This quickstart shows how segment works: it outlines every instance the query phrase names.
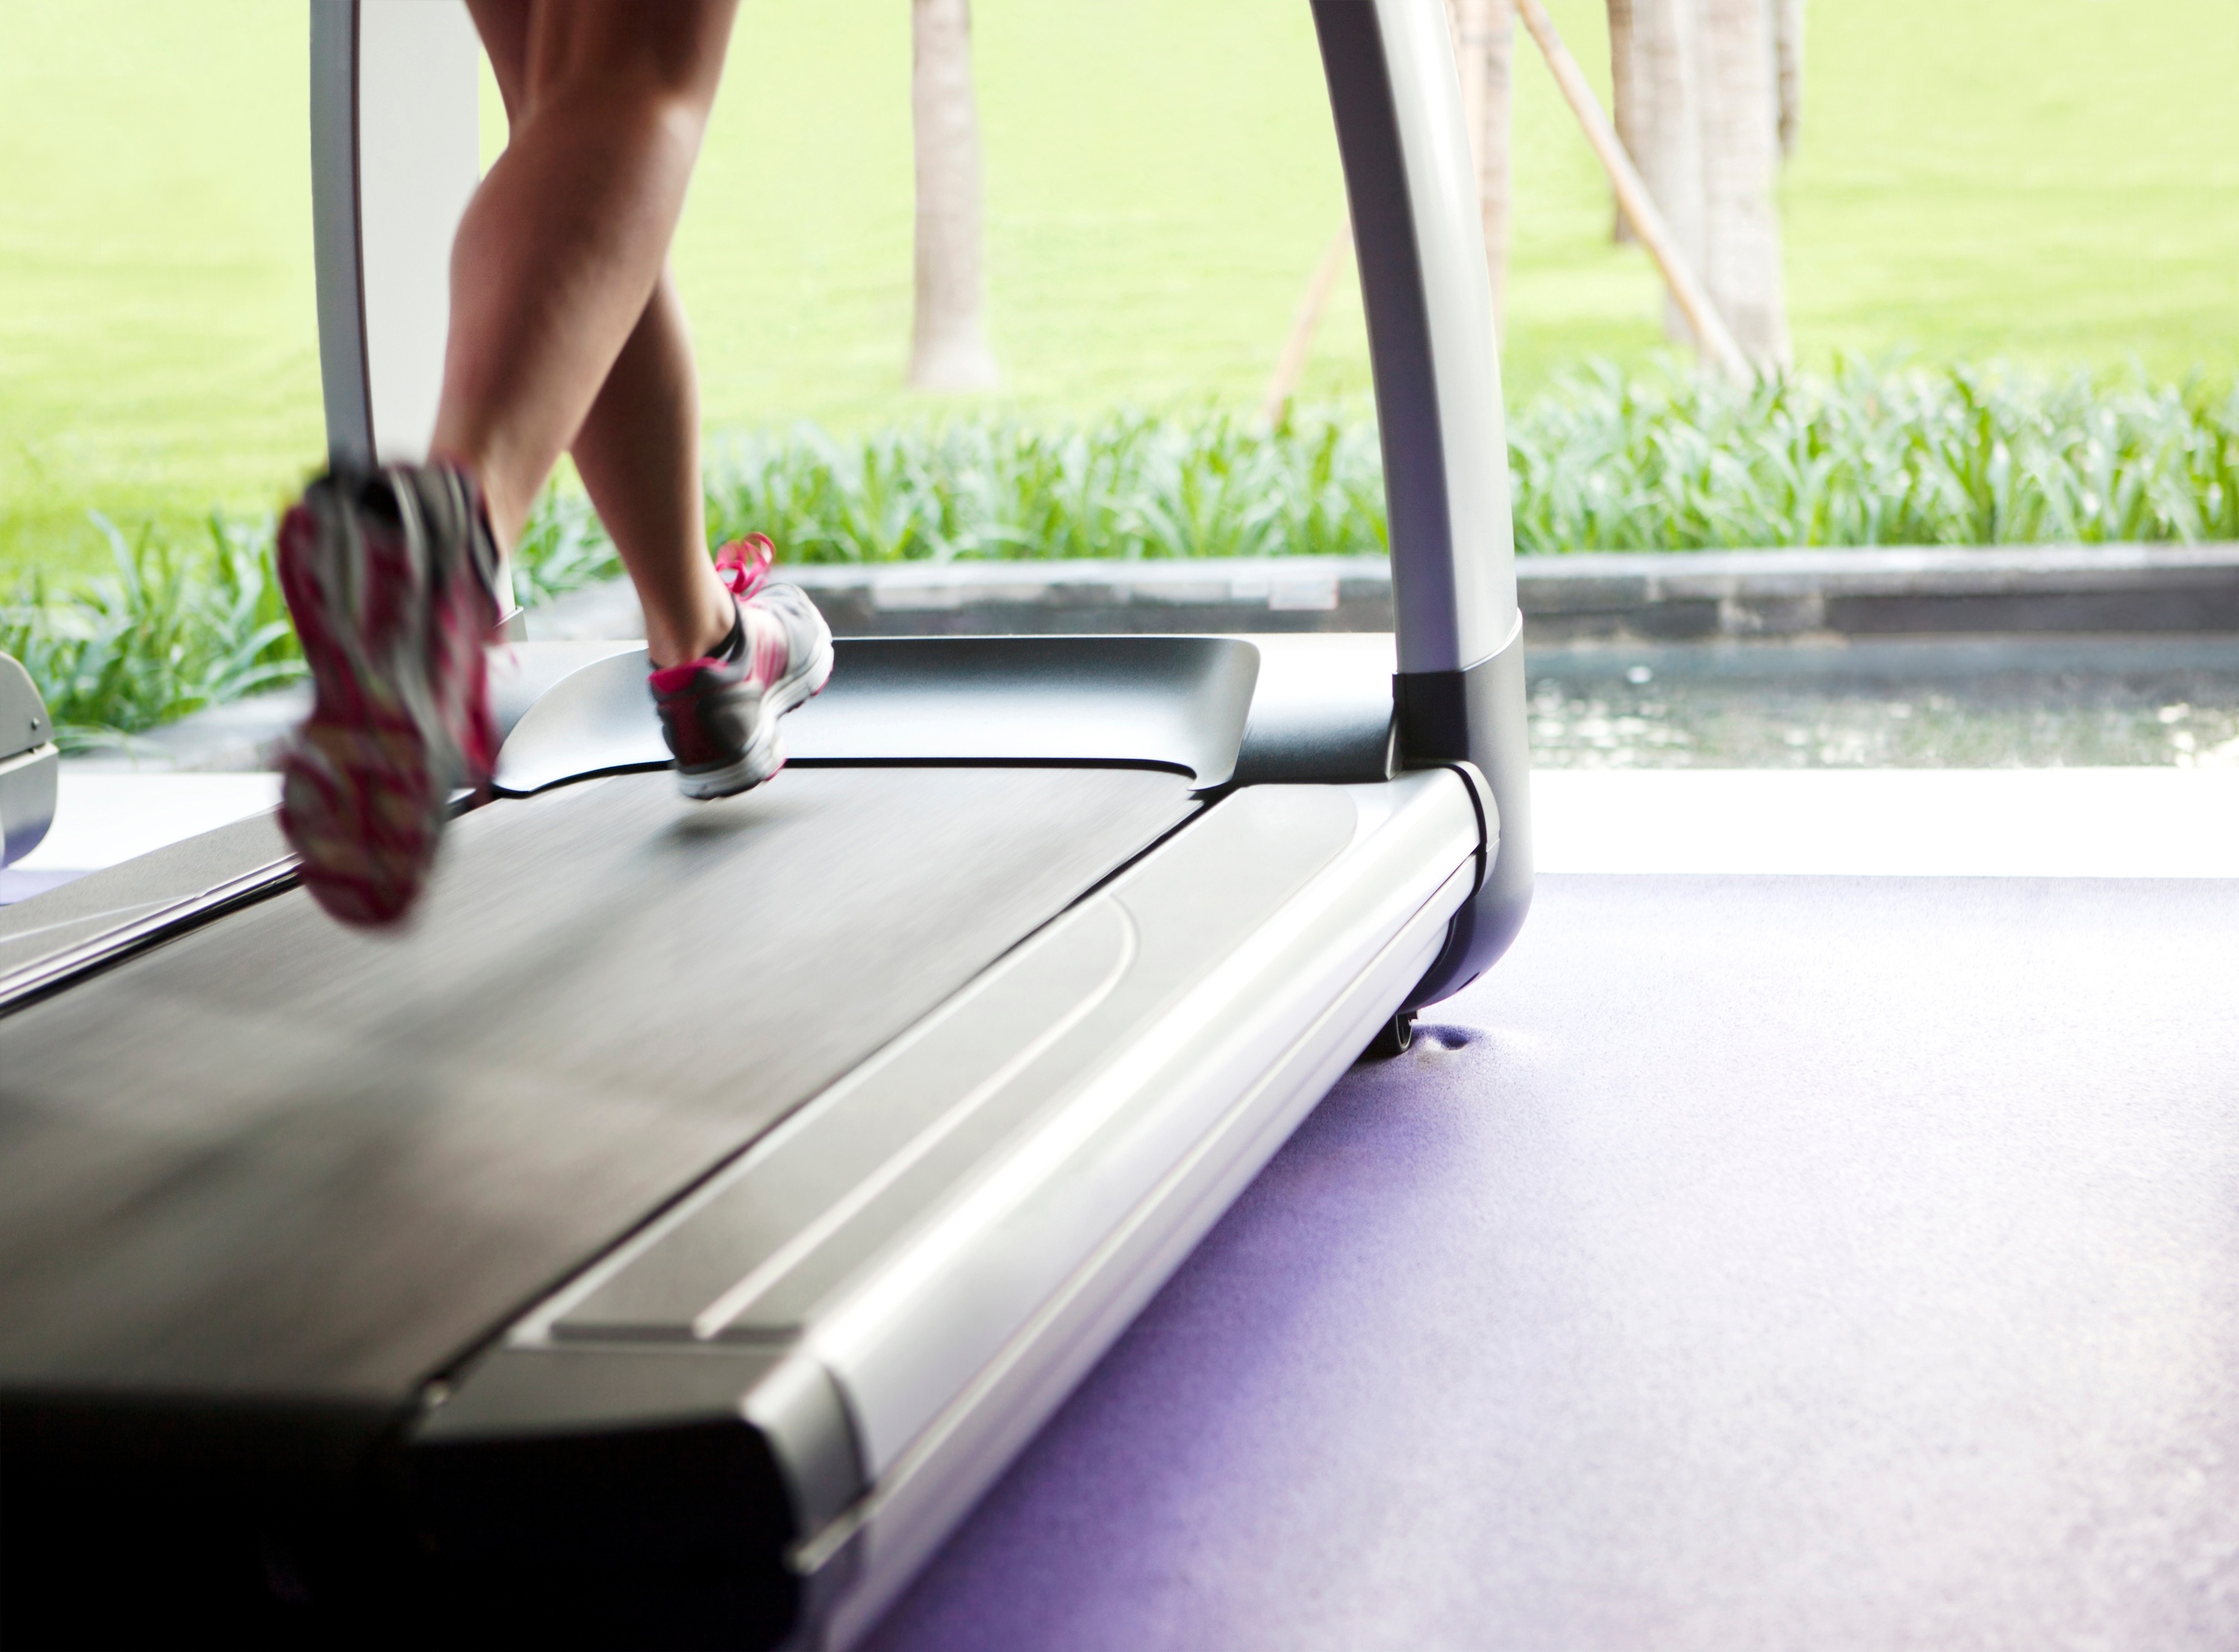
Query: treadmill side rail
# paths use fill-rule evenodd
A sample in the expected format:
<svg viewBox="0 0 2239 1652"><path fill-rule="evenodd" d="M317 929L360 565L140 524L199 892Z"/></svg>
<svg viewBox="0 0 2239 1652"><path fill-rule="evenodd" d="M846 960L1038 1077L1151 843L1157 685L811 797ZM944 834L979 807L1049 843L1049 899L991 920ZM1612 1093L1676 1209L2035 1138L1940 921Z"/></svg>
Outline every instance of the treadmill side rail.
<svg viewBox="0 0 2239 1652"><path fill-rule="evenodd" d="M0 909L0 1017L156 942L294 885L296 863L278 829L275 813L253 816L87 875L26 901Z"/></svg>
<svg viewBox="0 0 2239 1652"><path fill-rule="evenodd" d="M1316 928L1271 950L1300 978L1285 991L1288 1010L1251 1025L1225 1024L1223 1009L1173 1046L1159 1072L1146 1073L1133 1105L1189 1118L1196 1136L1130 1207L1117 1211L1108 1229L956 1397L928 1422L855 1512L802 1552L798 1563L814 1578L822 1566L840 1569L841 1582L812 1589L814 1599L836 1598L826 1643L846 1648L863 1636L947 1535L1073 1390L1309 1112L1430 964L1476 879L1473 848L1464 848L1462 861L1392 929L1395 912L1361 879L1325 908ZM1087 1145L1021 1216L1048 1217L1062 1200L1095 1197L1099 1148ZM1020 1261L1037 1243L1031 1225L1015 1219L987 1234L989 1261ZM1224 973L1216 991L1239 1012L1252 999L1241 973ZM1467 809L1458 775L1430 775L1443 804ZM1364 958L1352 952L1351 979L1330 964L1379 930L1385 938ZM1474 820L1456 839L1475 839ZM1345 875L1333 866L1325 885Z"/></svg>
<svg viewBox="0 0 2239 1652"><path fill-rule="evenodd" d="M1479 839L1476 815L1458 778L1439 773L1365 788L1248 787L1168 842L1075 916L1087 922L1105 900L1126 913L1138 949L1118 987L1072 1037L1096 1052L1094 1065L1038 1082L1033 1067L1020 1074L1020 1091L1040 1104L1001 1149L919 1219L905 1243L885 1247L810 1312L809 1341L833 1368L855 1409L870 1472L881 1476L1066 1277L1237 1102L1252 1092L1411 919L1475 859ZM1339 811L1349 838L1304 882L1253 873ZM1381 1014L1339 1036L1337 1053L1349 1063ZM1256 901L1232 901L1230 891L1257 882Z"/></svg>
<svg viewBox="0 0 2239 1652"><path fill-rule="evenodd" d="M567 1360L582 1370L604 1359L812 1357L843 1401L860 1474L852 1507L793 1549L813 1610L832 1602L846 1624L864 1627L1202 1235L1429 967L1479 876L1480 813L1460 774L1431 770L1373 786L1245 787L1028 941L663 1217L523 1319L452 1403L477 1403L482 1368Z"/></svg>

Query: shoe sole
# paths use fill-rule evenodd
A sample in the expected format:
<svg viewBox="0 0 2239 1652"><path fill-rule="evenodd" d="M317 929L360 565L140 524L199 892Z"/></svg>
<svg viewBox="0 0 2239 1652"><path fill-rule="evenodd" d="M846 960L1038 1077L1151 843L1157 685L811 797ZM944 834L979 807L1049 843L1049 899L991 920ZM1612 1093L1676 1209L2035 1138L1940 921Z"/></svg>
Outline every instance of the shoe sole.
<svg viewBox="0 0 2239 1652"><path fill-rule="evenodd" d="M313 564L331 527L313 517L303 532L282 532L280 548L282 578L315 688L315 707L282 764L281 825L299 857L302 882L326 912L344 923L368 928L394 925L409 911L423 885L450 810L448 773L463 763L460 737L444 726L440 710L446 698L435 652L414 647L383 650L399 679L383 681L361 666L339 637L368 626L368 617L333 594L354 581L325 579ZM470 672L464 713L470 724L488 720L487 685ZM359 584L369 585L384 571L369 567Z"/></svg>
<svg viewBox="0 0 2239 1652"><path fill-rule="evenodd" d="M741 757L728 764L700 770L677 770L679 791L688 799L703 801L736 795L767 782L786 765L780 720L824 690L834 667L834 647L828 635L821 639L817 652L804 667L782 677L763 694L753 732Z"/></svg>
<svg viewBox="0 0 2239 1652"><path fill-rule="evenodd" d="M448 799L437 799L421 750L398 732L355 728L316 720L303 727L282 766L281 816L283 833L299 857L301 881L329 915L358 927L379 927L398 922L417 897L444 822Z"/></svg>

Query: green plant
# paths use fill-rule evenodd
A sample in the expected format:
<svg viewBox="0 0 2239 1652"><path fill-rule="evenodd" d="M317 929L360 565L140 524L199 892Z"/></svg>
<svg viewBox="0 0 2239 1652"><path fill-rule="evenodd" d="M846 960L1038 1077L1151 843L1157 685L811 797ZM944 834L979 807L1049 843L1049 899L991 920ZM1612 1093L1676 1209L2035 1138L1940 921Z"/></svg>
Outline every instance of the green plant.
<svg viewBox="0 0 2239 1652"><path fill-rule="evenodd" d="M540 500L513 551L511 563L515 600L531 608L563 594L623 573L620 558L586 497L551 487Z"/></svg>
<svg viewBox="0 0 2239 1652"><path fill-rule="evenodd" d="M132 541L103 516L93 520L110 547L113 569L59 596L35 577L10 607L0 608L0 647L23 661L45 698L61 743L70 750L116 743L179 715L285 683L304 669L278 588L269 523L242 522L215 514L208 520L209 544L183 543L146 527Z"/></svg>
<svg viewBox="0 0 2239 1652"><path fill-rule="evenodd" d="M1508 436L1517 545L1524 554L1800 546L2153 541L2239 537L2239 393L2075 376L2061 379L1970 365L1934 371L1844 363L1830 375L1791 374L1740 388L1676 368L1633 377L1606 363L1575 372L1516 415ZM840 441L812 428L736 439L710 468L710 521L724 534L761 527L794 561L1317 554L1379 551L1386 538L1379 455L1367 409L1345 404L1311 410L1270 434L1221 412L1164 419L1128 413L1056 429L973 420Z"/></svg>
<svg viewBox="0 0 2239 1652"><path fill-rule="evenodd" d="M1517 548L1525 554L1800 546L2239 540L2239 390L2038 376L1992 368L1877 368L1848 362L1829 375L1794 374L1741 389L1676 369L1632 378L1605 364L1576 372L1513 418L1507 445ZM1271 433L1219 410L1167 418L1130 411L1055 428L973 418L841 440L812 427L718 443L706 483L711 538L765 530L793 563L1379 554L1387 543L1380 455L1369 409L1351 402L1306 410ZM270 524L212 517L204 547L144 527L133 541L101 517L114 571L79 588L31 584L0 617L0 645L26 661L71 745L111 742L187 712L283 681L302 671L273 574ZM539 502L514 556L515 594L530 606L621 572L620 560L586 499L555 488Z"/></svg>
<svg viewBox="0 0 2239 1652"><path fill-rule="evenodd" d="M708 479L711 532L722 538L755 527L774 535L787 560L807 562L1223 556L1374 551L1382 547L1380 469L1372 424L1342 409L1320 409L1270 435L1224 411L1175 419L1123 411L1086 424L1043 428L1007 421L957 421L921 430L886 431L844 442L814 428L737 438L719 451Z"/></svg>
<svg viewBox="0 0 2239 1652"><path fill-rule="evenodd" d="M1880 368L1844 362L1830 375L1792 374L1743 388L1677 371L1631 380L1605 364L1573 375L1523 411L1510 428L1510 456L1518 551L1676 550L1784 546L1978 545L2042 542L2098 543L2239 539L2234 470L2239 461L2239 393L2073 375L2063 379L1967 364L1940 370Z"/></svg>

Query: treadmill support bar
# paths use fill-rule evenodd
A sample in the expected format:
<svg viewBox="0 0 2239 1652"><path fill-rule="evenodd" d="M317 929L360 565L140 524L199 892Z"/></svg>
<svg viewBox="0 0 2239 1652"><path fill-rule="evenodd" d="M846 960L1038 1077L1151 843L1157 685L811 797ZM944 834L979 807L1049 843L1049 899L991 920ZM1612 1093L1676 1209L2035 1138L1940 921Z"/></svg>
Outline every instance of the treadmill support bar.
<svg viewBox="0 0 2239 1652"><path fill-rule="evenodd" d="M1472 901L1456 915L1445 949L1408 999L1410 1008L1452 995L1498 958L1520 928L1532 889L1525 685L1498 357L1475 181L1445 9L1439 0L1312 0L1354 229L1382 446L1393 584L1398 674L1394 680L1400 762L1410 766L1471 762L1491 784L1498 808L1495 862Z"/></svg>

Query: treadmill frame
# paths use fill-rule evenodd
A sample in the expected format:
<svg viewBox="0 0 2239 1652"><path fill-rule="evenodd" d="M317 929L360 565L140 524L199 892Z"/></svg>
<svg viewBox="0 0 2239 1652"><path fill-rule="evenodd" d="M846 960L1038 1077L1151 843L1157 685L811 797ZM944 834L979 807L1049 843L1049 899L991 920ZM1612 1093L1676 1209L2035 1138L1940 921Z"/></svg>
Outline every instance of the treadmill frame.
<svg viewBox="0 0 2239 1652"><path fill-rule="evenodd" d="M1458 81L1441 0L1312 0L1356 230L1384 446L1398 623L1392 686L1303 714L1251 692L1251 726L1272 731L1259 760L1244 728L1231 766L1186 758L1213 806L1047 925L866 1064L819 1096L409 1397L374 1474L404 1518L436 1608L462 1603L482 1628L572 1628L698 1587L716 1623L762 1626L794 1645L855 1641L1393 1012L1455 992L1501 953L1521 923L1531 891L1523 689L1498 368ZM416 166L471 179L474 80L456 9L404 0L311 0L315 224L330 448L340 464L414 457L415 407L432 408L445 320L429 249L445 249L466 189L395 188ZM184 910L138 913L25 989L31 995L289 880L276 863L196 892ZM781 1232L754 1228L777 1201L752 1192L815 1142L834 1197ZM526 670L537 688L631 673L581 653ZM1356 678L1362 650L1331 638Z"/></svg>

